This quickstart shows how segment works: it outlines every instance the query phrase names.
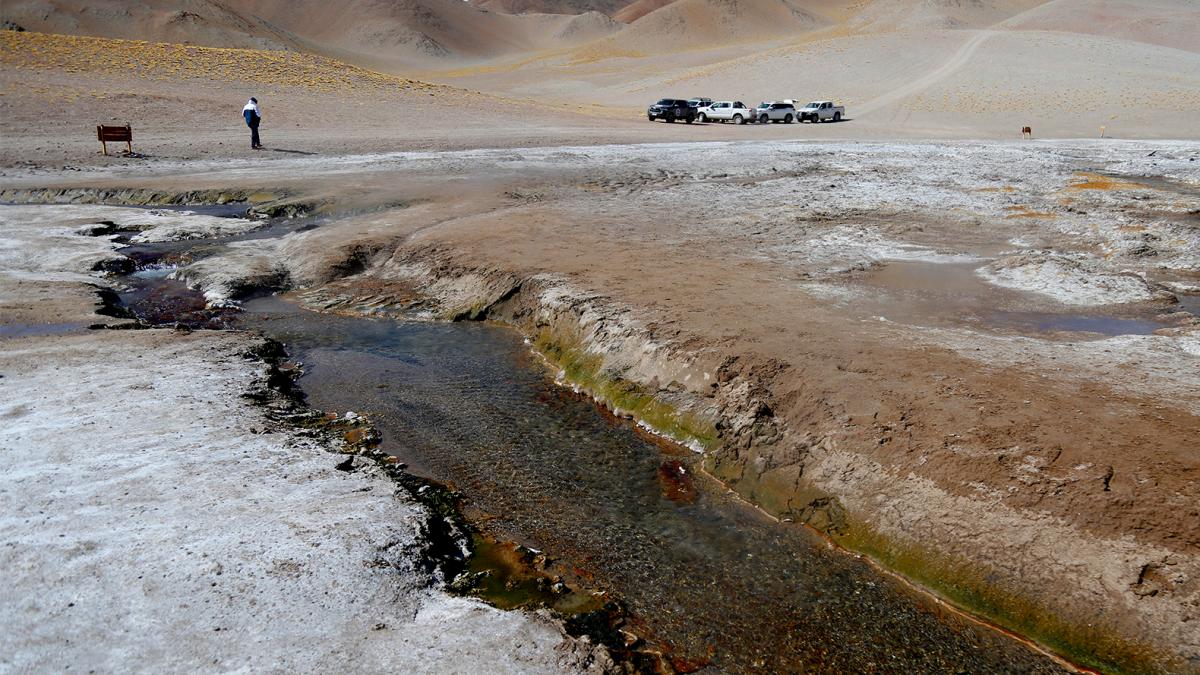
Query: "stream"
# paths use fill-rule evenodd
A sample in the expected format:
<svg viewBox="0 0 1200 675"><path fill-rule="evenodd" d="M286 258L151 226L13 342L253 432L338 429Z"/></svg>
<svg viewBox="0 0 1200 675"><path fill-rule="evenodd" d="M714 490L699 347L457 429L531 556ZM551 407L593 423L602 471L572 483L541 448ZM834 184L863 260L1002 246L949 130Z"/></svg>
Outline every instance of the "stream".
<svg viewBox="0 0 1200 675"><path fill-rule="evenodd" d="M593 403L556 384L514 330L480 323L431 323L309 313L278 297L246 302L242 324L282 341L305 368L299 383L315 408L366 413L383 435L383 449L408 464L411 472L449 485L466 495L465 515L489 535L541 551L626 604L630 631L669 654L677 669L711 672L851 671L1046 672L1059 669L1051 660L1010 639L950 612L852 556L832 549L821 538L801 526L777 522L733 497L715 481L695 475L696 455L652 439L628 422L606 414Z"/></svg>
<svg viewBox="0 0 1200 675"><path fill-rule="evenodd" d="M662 663L679 672L1061 672L1059 664L1020 642L949 609L857 557L838 550L807 527L772 520L699 471L699 455L656 438L559 384L514 329L483 323L443 323L314 313L276 295L246 301L243 312L205 312L201 295L170 279L159 260L188 252L178 243L129 247L142 269L124 277L123 303L146 321L171 324L183 318L192 327L238 327L258 331L285 344L292 359L304 364L299 384L314 409L364 413L383 436L381 449L405 463L410 473L449 486L463 495L462 511L469 522L491 541L510 543L539 553L570 590L527 597L495 582L483 597L502 607L549 606L568 616L617 601L627 645L643 654L662 652ZM479 573L501 574L483 554L470 567ZM197 253L214 242L190 242Z"/></svg>

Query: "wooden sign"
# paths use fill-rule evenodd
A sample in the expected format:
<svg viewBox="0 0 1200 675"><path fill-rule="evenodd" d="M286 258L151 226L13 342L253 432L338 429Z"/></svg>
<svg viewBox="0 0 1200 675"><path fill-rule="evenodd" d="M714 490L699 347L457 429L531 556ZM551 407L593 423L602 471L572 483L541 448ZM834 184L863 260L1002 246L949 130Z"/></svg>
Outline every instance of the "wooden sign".
<svg viewBox="0 0 1200 675"><path fill-rule="evenodd" d="M107 142L125 142L127 145L127 153L132 155L132 131L130 125L120 126L113 126L97 125L97 132L98 139L102 144L102 150L104 155L108 155L107 148Z"/></svg>

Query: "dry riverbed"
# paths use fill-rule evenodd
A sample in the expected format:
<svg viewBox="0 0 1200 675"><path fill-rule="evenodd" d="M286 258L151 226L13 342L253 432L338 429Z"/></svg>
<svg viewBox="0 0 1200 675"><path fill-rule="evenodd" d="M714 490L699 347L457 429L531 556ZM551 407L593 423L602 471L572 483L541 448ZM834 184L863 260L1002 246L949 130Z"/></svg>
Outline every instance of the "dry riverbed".
<svg viewBox="0 0 1200 675"><path fill-rule="evenodd" d="M143 238L172 239L182 218L191 225L187 236L227 233L243 221L122 209L49 208L15 211L5 206L0 219L0 446L6 468L0 484L0 532L5 543L0 558L7 575L0 599L7 626L0 637L0 668L20 672L67 670L147 672L257 670L405 672L566 672L604 669L608 657L587 642L569 637L546 615L499 611L480 602L444 593L432 534L437 517L367 459L346 463L332 439L280 420L297 409L293 401L270 387L278 378L263 339L239 332L86 329L91 326L131 325L102 293L104 263L121 260L103 222L144 229Z"/></svg>
<svg viewBox="0 0 1200 675"><path fill-rule="evenodd" d="M92 169L61 176L8 170L6 200L135 201L186 191L233 191L263 202L283 199L322 218L315 228L217 245L164 271L200 290L214 307L263 291L297 289L309 305L323 310L501 320L514 325L562 370L562 378L702 453L705 468L748 499L780 517L807 523L953 601L1088 665L1104 668L1188 669L1200 662L1200 499L1195 439L1200 432L1200 343L1196 315L1200 271L1200 147L1190 143L730 143L489 150L276 160L267 166L238 160ZM43 208L12 206L9 215Z"/></svg>

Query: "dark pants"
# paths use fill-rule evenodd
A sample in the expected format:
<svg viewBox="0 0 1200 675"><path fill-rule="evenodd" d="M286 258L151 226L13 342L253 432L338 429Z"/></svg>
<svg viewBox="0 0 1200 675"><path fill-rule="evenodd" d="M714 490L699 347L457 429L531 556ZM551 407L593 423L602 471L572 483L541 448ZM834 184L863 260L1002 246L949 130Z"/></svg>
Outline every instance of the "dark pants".
<svg viewBox="0 0 1200 675"><path fill-rule="evenodd" d="M252 148L258 148L261 144L259 133L259 126L256 122L250 126L252 136L251 140L252 144Z"/></svg>

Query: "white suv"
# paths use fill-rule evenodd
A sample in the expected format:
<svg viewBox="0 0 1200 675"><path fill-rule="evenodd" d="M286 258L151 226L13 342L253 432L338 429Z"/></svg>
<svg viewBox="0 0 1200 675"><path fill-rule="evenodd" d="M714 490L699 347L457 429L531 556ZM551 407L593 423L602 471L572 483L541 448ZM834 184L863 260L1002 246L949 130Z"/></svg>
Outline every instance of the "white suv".
<svg viewBox="0 0 1200 675"><path fill-rule="evenodd" d="M749 109L741 101L719 101L708 106L700 108L698 112L698 121L703 122L711 121L728 122L733 122L737 124L743 124L754 119L753 111Z"/></svg>
<svg viewBox="0 0 1200 675"><path fill-rule="evenodd" d="M775 102L763 102L754 112L754 120L764 124L768 122L782 122L790 124L796 119L796 111L794 105L789 101L779 101Z"/></svg>

